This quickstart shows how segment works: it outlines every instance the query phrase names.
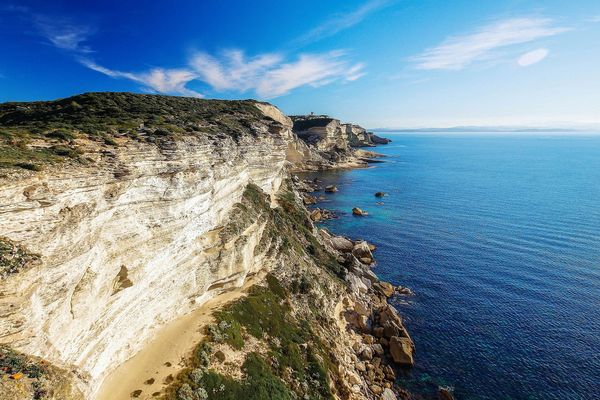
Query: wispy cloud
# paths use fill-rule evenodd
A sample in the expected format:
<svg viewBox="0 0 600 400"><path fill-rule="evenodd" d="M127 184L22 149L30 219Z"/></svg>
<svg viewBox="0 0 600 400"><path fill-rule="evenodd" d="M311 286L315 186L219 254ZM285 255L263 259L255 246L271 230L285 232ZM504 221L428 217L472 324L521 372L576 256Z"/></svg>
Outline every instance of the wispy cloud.
<svg viewBox="0 0 600 400"><path fill-rule="evenodd" d="M94 30L88 26L74 24L67 20L61 19L50 18L46 16L36 15L34 18L34 24L40 32L42 36L46 38L50 44L60 49L80 53L90 53L93 51L85 43Z"/></svg>
<svg viewBox="0 0 600 400"><path fill-rule="evenodd" d="M244 92L256 87L257 82L262 79L266 73L282 63L283 57L279 54L269 53L247 58L243 52L239 50L227 50L222 53L220 57L213 56L203 52L196 53L192 58L190 62L192 68L198 72L200 79L218 91L235 90Z"/></svg>
<svg viewBox="0 0 600 400"><path fill-rule="evenodd" d="M48 44L60 49L82 54L92 52L91 48L85 43L94 30L91 26L74 23L72 20L60 16L40 14L29 8L24 6L11 4L0 6L0 12L6 12L12 17L20 17L33 27L37 34L46 40Z"/></svg>
<svg viewBox="0 0 600 400"><path fill-rule="evenodd" d="M110 69L97 64L89 59L83 58L79 60L84 66L113 78L124 78L142 84L145 88L155 92L167 94L176 94L194 97L203 97L203 95L186 87L187 84L197 78L197 75L192 71L185 69L176 69L154 68L148 71L139 73L126 72Z"/></svg>
<svg viewBox="0 0 600 400"><path fill-rule="evenodd" d="M525 67L533 65L541 61L547 57L550 51L544 48L540 48L526 53L522 55L518 58L517 63L520 66Z"/></svg>
<svg viewBox="0 0 600 400"><path fill-rule="evenodd" d="M591 22L596 23L600 23L600 15L597 15L592 17L588 20Z"/></svg>
<svg viewBox="0 0 600 400"><path fill-rule="evenodd" d="M459 36L454 36L447 39L440 45L426 50L412 59L417 69L428 70L460 70L478 61L484 60L494 56L494 52L499 49L514 45L526 43L565 32L570 28L556 26L552 20L547 18L515 18L498 21L482 27L473 33Z"/></svg>
<svg viewBox="0 0 600 400"><path fill-rule="evenodd" d="M143 84L146 88L159 93L177 94L202 98L202 94L187 87L192 81L201 81L217 92L230 91L241 93L253 92L261 98L272 98L284 95L297 88L307 86L317 87L338 81L354 81L364 74L362 64L351 64L345 59L343 51L336 51L319 54L302 54L292 61L286 61L283 55L270 53L247 58L241 50L228 50L217 56L204 53L196 53L191 59L188 66L176 69L153 68L149 71L138 73L113 70L100 65L88 59L80 59L81 63L91 69L114 78L123 78Z"/></svg>
<svg viewBox="0 0 600 400"><path fill-rule="evenodd" d="M363 21L367 17L374 12L379 10L393 3L395 0L369 0L358 8L347 13L337 14L332 16L319 25L310 30L303 35L296 39L293 43L298 44L302 44L326 38L334 35L342 31L352 27Z"/></svg>

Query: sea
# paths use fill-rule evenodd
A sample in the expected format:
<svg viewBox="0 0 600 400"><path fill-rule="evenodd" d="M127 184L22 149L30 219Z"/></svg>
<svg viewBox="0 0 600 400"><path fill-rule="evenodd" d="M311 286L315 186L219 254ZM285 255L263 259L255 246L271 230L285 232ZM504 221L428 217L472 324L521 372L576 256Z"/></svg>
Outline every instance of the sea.
<svg viewBox="0 0 600 400"><path fill-rule="evenodd" d="M451 386L456 400L561 400L600 399L600 135L585 133L538 133L534 134L456 133L381 133L393 142L372 149L386 156L369 168L327 172L310 175L339 188L337 193L325 193L326 199L316 206L335 210L339 218L321 224L335 233L377 244L375 273L382 279L412 289L415 295L394 297L391 302L400 312L416 345L415 366L399 374L398 383L423 399L435 398L439 386ZM365 217L352 216L351 209L358 206L370 214ZM387 193L382 199L374 196L378 190Z"/></svg>

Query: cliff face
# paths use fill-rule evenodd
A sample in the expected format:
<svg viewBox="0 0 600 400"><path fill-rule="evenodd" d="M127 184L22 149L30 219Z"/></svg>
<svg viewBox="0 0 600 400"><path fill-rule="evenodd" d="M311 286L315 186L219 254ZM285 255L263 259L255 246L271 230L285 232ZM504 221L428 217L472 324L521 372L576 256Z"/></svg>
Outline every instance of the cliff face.
<svg viewBox="0 0 600 400"><path fill-rule="evenodd" d="M9 170L0 182L0 236L29 254L36 254L40 261L25 264L15 272L7 274L0 283L0 336L2 341L23 352L43 357L56 364L76 367L82 373L85 392L93 391L105 373L133 354L160 326L198 306L209 297L231 286L241 285L247 276L270 264L255 248L260 240L263 226L258 223L247 226L241 242L224 242L218 230L234 205L239 201L247 184L252 181L267 193L275 193L281 184L291 130L285 117L272 106L260 105L265 119L256 119L248 132L239 132L235 139L228 136L213 138L206 135L189 135L159 145L118 138L119 147L104 145L82 137L74 141L79 151L90 160L88 165L68 163L49 165L40 172Z"/></svg>
<svg viewBox="0 0 600 400"><path fill-rule="evenodd" d="M331 379L344 398L370 398L370 392L353 365L354 351L347 349L361 337L339 339L346 323L338 318L342 310L370 293L374 275L354 257L340 254L322 238L308 217L288 179L288 169L364 165L350 146L365 139L364 129L332 120L312 131L323 139L313 143L292 131L292 121L273 106L252 101L230 102L111 93L84 95L53 102L0 105L0 251L0 344L10 345L10 361L0 357L0 371L23 370L24 354L40 357L59 367L43 367L61 390L57 395L47 392L43 398L73 399L82 397L67 383L73 381L85 398L93 398L104 376L139 350L160 327L201 306L210 297L243 284L249 276L272 270L285 288L280 302L290 302L297 320L290 323L300 336L308 333L303 323L315 322L314 335L305 336L317 347L307 357L306 371L319 370L321 385ZM39 386L36 369L23 379L30 380L32 394ZM344 305L340 303L348 286L356 295ZM0 396L16 396L11 391L0 383ZM321 386L324 398L330 398L327 386ZM301 343L292 343L294 352L304 348ZM320 319L328 320L327 326L317 326ZM272 318L269 307L263 321ZM337 347L338 355L326 351Z"/></svg>

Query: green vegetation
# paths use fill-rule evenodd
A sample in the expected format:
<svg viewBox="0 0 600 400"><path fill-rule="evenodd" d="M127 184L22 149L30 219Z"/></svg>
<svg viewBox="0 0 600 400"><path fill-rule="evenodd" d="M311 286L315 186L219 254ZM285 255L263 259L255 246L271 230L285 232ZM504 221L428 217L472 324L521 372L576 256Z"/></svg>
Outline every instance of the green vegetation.
<svg viewBox="0 0 600 400"><path fill-rule="evenodd" d="M33 362L26 356L13 350L5 345L0 345L0 373L9 375L21 373L30 378L40 378L46 371L43 367Z"/></svg>
<svg viewBox="0 0 600 400"><path fill-rule="evenodd" d="M300 270L295 275L284 282L271 275L267 276L265 286L252 286L247 296L228 305L215 313L215 323L207 328L207 339L196 348L190 368L179 375L176 381L166 392L166 399L185 400L240 399L332 399L329 374L332 365L326 346L312 328L315 324L326 323L320 307L315 303L315 297L305 295L321 285L318 281ZM302 206L297 202L291 187L291 182L286 181L277 197L279 207L271 208L270 199L259 187L253 184L248 185L240 202L232 213L233 217L220 233L222 241L236 246L242 241L243 233L249 225L258 221L266 223L257 251L274 252L297 262L313 262L333 277L342 277L345 270L313 235L311 222ZM243 351L248 343L256 340L260 341L262 351L248 353L241 369L243 375L242 379L234 379L219 372L217 364L227 363L227 356L219 349L225 344L236 350ZM302 298L307 307L303 307L301 312L291 306L294 298Z"/></svg>
<svg viewBox="0 0 600 400"><path fill-rule="evenodd" d="M16 273L39 260L39 256L28 252L8 239L0 237L0 278L7 276L7 275Z"/></svg>
<svg viewBox="0 0 600 400"><path fill-rule="evenodd" d="M253 286L248 296L233 303L216 313L216 325L209 328L209 340L200 344L195 350L192 368L182 373L177 384L168 391L167 398L174 398L178 400L217 399L248 399L252 400L273 399L285 400L298 398L315 399L331 399L327 373L330 362L325 347L312 330L308 322L291 317L288 301L290 294L274 276L268 275L267 286ZM244 378L238 381L210 369L211 358L218 358L210 342L220 343L225 342L237 349L243 348L246 334L266 342L267 354L249 353L242 367Z"/></svg>
<svg viewBox="0 0 600 400"><path fill-rule="evenodd" d="M0 381L6 378L2 375L7 375L15 380L19 380L24 376L34 380L31 382L32 398L35 400L43 399L48 392L44 387L47 381L46 379L49 372L46 366L34 361L27 356L17 352L5 345L0 345Z"/></svg>
<svg viewBox="0 0 600 400"><path fill-rule="evenodd" d="M16 167L37 170L40 165L55 163L71 159L79 160L75 142L77 138L88 138L112 146L118 145L114 138L118 136L130 139L160 144L183 135L211 135L220 138L224 135L236 139L244 133L255 134L253 124L266 117L249 101L206 100L191 98L144 94L122 93L88 93L54 101L0 104L0 167Z"/></svg>

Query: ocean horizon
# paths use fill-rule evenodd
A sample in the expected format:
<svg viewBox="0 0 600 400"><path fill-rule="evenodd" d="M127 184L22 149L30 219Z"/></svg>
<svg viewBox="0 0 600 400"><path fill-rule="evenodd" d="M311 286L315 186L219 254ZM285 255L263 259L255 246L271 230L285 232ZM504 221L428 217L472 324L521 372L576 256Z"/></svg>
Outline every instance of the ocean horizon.
<svg viewBox="0 0 600 400"><path fill-rule="evenodd" d="M334 233L367 240L378 246L374 271L380 278L414 290L413 296L396 296L392 302L403 316L416 346L415 367L400 375L398 383L421 398L435 398L439 386L452 386L456 398L467 400L595 399L597 395L600 371L600 220L600 137L587 133L486 134L458 133L386 133L393 143L374 149L386 157L368 169L320 172L307 175L322 180L322 185L337 185L339 192L325 194L326 199L317 205L334 211L339 217L321 224ZM354 217L350 211L354 206L370 212L366 217ZM382 198L373 196L378 190L388 194Z"/></svg>

